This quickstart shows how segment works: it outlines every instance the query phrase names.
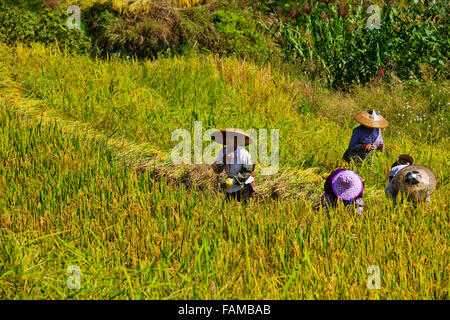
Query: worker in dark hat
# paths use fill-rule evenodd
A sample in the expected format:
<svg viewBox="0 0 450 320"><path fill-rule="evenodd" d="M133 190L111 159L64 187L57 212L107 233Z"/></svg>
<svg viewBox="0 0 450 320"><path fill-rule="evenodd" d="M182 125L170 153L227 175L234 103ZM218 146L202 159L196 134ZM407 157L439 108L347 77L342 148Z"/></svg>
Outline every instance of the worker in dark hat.
<svg viewBox="0 0 450 320"><path fill-rule="evenodd" d="M413 164L414 160L413 159L410 155L406 154L402 154L397 157L395 162L393 163L391 167L391 171L389 175L389 183L385 190L385 192L386 196L391 198L395 201L395 200L392 193L392 180L399 171L405 167L406 167Z"/></svg>
<svg viewBox="0 0 450 320"><path fill-rule="evenodd" d="M430 195L434 192L436 185L436 179L434 173L426 167L419 165L410 165L401 169L394 177L391 182L392 196L396 204L396 197L400 194L408 200L415 203L419 201L425 201L430 202Z"/></svg>
<svg viewBox="0 0 450 320"><path fill-rule="evenodd" d="M228 128L226 129L217 131L212 133L212 139L216 142L226 145L219 153L212 167L215 173L221 173L224 169L228 177L221 185L221 189L225 191L227 200L232 199L239 201L247 202L250 198L255 190L255 181L253 173L255 165L252 162L250 153L243 147L253 142L251 138L243 131L235 128Z"/></svg>
<svg viewBox="0 0 450 320"><path fill-rule="evenodd" d="M348 148L344 154L343 159L348 162L352 160L359 164L369 155L373 153L376 150L384 150L384 144L381 132L381 129L388 127L388 121L382 117L379 113L374 110L370 110L368 111L360 111L355 114L354 119L361 124L354 129L352 135Z"/></svg>

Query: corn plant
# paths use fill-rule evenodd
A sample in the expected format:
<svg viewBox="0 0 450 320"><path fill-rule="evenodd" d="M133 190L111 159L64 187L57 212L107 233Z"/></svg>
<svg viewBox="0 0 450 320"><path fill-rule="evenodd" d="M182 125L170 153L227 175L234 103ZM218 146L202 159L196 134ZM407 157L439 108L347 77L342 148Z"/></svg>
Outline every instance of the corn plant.
<svg viewBox="0 0 450 320"><path fill-rule="evenodd" d="M412 3L407 8L385 0L379 16L379 26L368 28L367 26L372 16L366 12L367 6L363 1L356 5L349 4L345 1L341 1L336 6L325 1L313 4L304 4L303 13L294 23L285 23L281 18L271 27L264 27L278 41L287 59L296 62L313 77L325 77L332 88L345 88L354 83L366 83L375 77L384 78L389 71L406 80L412 75L420 77L419 65L425 61L445 74L447 62L448 42L445 35L448 34L448 23L444 23L448 18L448 5L436 4L429 8ZM437 19L444 20L437 23L432 23Z"/></svg>

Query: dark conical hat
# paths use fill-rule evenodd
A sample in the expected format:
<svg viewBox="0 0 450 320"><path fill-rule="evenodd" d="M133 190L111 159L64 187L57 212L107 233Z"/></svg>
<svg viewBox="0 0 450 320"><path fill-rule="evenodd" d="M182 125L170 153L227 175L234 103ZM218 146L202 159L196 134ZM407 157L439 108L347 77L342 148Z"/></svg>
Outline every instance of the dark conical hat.
<svg viewBox="0 0 450 320"><path fill-rule="evenodd" d="M412 165L414 163L414 159L410 155L406 154L401 154L396 158L396 162L394 162L392 166L394 167L399 165L406 164Z"/></svg>
<svg viewBox="0 0 450 320"><path fill-rule="evenodd" d="M226 144L226 137L237 137L238 139L238 143L242 142L246 145L253 143L253 140L243 131L239 129L235 128L227 128L225 129L216 131L211 134L211 138L212 140L222 144ZM222 136L221 142L219 138L221 134Z"/></svg>
<svg viewBox="0 0 450 320"><path fill-rule="evenodd" d="M377 112L374 110L369 110L367 111L360 111L355 114L354 117L355 120L360 123L367 127L372 128L384 128L388 126L388 121Z"/></svg>
<svg viewBox="0 0 450 320"><path fill-rule="evenodd" d="M396 174L392 180L392 186L393 194L396 195L400 192L403 192L407 194L409 200L423 200L435 190L436 184L436 179L434 173L429 169L421 165L411 165L402 169Z"/></svg>
<svg viewBox="0 0 450 320"><path fill-rule="evenodd" d="M411 155L405 154L401 154L397 157L396 161L400 163L401 162L407 162L412 165L414 161L414 160Z"/></svg>

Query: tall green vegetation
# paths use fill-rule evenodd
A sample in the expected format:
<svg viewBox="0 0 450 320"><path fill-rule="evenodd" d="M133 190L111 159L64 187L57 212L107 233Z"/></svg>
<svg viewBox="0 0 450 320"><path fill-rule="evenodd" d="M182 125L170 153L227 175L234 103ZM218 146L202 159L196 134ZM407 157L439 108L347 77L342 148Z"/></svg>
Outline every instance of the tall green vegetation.
<svg viewBox="0 0 450 320"><path fill-rule="evenodd" d="M224 1L214 3L214 6L191 6L185 3L186 8L179 8L171 1L143 2L137 2L130 6L111 1L96 1L78 3L81 7L81 31L67 29L66 22L69 16L62 6L57 6L52 10L45 6L42 1L37 1L35 6L1 0L0 5L0 41L8 44L37 42L47 44L56 43L73 51L89 53L93 56L105 57L112 54L123 57L154 58L161 54L180 54L193 51L214 52L223 55L231 55L265 61L270 57L273 47L270 37L264 35L252 14Z"/></svg>
<svg viewBox="0 0 450 320"><path fill-rule="evenodd" d="M12 6L33 11L37 11L43 8L44 6L44 1L42 0L1 0L0 3L5 5ZM3 10L6 9L4 6Z"/></svg>
<svg viewBox="0 0 450 320"><path fill-rule="evenodd" d="M0 18L0 40L9 44L23 42L57 43L61 46L103 57L113 54L124 57L155 58L162 54L183 54L194 51L209 52L255 60L263 63L279 55L280 51L283 57L312 79L323 79L334 89L348 89L354 84L365 84L377 78L390 82L423 80L428 77L435 79L448 79L449 26L449 9L444 1L428 4L411 2L406 3L384 0L374 6L368 1L326 0L299 3L291 1L261 2L257 5L253 3L214 1L210 4L183 8L178 7L173 2L164 0L152 3L137 2L125 8L110 0L104 1L82 2L82 32L67 29L65 22L68 16L64 10L35 9L20 3L11 7L2 2L3 8Z"/></svg>
<svg viewBox="0 0 450 320"><path fill-rule="evenodd" d="M437 79L448 78L449 26L449 7L444 1L426 5L412 2L405 6L385 0L377 17L376 7L369 12L365 11L371 7L368 0L352 6L345 0L341 0L335 4L331 1L307 2L295 12L291 12L291 20L279 18L268 30L279 43L287 59L299 64L311 77L325 77L330 85L335 88L345 88L354 83L366 83L377 77L390 79L394 77L403 80L415 79L432 74ZM379 19L379 26L368 28L374 19Z"/></svg>

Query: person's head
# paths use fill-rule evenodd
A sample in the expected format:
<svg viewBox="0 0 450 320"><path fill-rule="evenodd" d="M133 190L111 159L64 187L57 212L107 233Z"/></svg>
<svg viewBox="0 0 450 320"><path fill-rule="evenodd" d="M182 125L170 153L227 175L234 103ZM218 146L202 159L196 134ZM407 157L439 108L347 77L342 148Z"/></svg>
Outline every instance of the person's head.
<svg viewBox="0 0 450 320"><path fill-rule="evenodd" d="M413 158L410 155L406 154L402 154L397 157L396 162L393 163L392 166L393 167L400 165L412 165L414 162Z"/></svg>

